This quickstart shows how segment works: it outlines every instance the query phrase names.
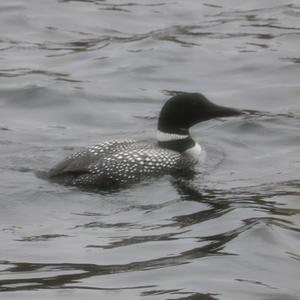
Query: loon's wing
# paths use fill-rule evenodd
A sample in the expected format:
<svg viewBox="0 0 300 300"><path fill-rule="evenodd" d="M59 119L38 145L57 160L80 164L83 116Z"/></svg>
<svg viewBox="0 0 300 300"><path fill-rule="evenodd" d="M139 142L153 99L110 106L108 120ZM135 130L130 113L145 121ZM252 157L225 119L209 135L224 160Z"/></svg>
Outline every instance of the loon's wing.
<svg viewBox="0 0 300 300"><path fill-rule="evenodd" d="M49 171L49 177L51 178L68 174L69 173L80 174L89 172L88 167L92 164L96 162L103 157L108 156L114 153L125 150L133 144L135 143L135 140L123 139L121 140L114 140L108 141L89 147L82 151L74 153L66 158Z"/></svg>
<svg viewBox="0 0 300 300"><path fill-rule="evenodd" d="M118 152L104 157L96 163L91 164L88 168L88 172L77 177L72 183L76 185L99 185L124 184L136 182L146 177L151 177L157 175L162 175L169 174L175 171L180 167L181 155L177 152L170 150L152 146L151 148L146 143L144 149L141 143L137 149L135 146Z"/></svg>

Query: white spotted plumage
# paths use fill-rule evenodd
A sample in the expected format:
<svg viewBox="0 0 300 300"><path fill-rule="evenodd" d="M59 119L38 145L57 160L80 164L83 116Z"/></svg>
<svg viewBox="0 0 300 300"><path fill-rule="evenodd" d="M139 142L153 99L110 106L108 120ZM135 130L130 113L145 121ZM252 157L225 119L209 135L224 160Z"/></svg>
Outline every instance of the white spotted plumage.
<svg viewBox="0 0 300 300"><path fill-rule="evenodd" d="M169 174L189 165L191 162L179 153L175 151L162 148L158 146L132 140L112 140L88 148L80 152L73 154L67 158L50 171L50 177L60 177L63 182L74 185L101 185L126 184L136 182L148 177Z"/></svg>

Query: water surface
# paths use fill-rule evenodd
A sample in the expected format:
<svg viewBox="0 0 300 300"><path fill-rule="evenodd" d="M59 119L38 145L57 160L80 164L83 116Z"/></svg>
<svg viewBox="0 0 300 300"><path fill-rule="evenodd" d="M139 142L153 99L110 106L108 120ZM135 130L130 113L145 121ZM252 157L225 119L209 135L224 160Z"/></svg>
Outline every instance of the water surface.
<svg viewBox="0 0 300 300"><path fill-rule="evenodd" d="M0 298L7 299L130 299L199 299L203 300L228 299L280 299L295 300L299 298L300 262L300 98L300 38L300 7L298 1L248 1L144 0L127 2L110 0L70 1L11 0L0 4L0 236ZM149 181L115 193L86 191L54 184L38 178L34 171L48 169L61 159L78 148L113 138L130 137L152 141L155 136L157 115L164 101L175 91L201 92L218 104L252 110L251 114L237 118L212 120L194 127L192 133L205 149L206 161L200 166L196 178L191 181L176 180L169 177Z"/></svg>

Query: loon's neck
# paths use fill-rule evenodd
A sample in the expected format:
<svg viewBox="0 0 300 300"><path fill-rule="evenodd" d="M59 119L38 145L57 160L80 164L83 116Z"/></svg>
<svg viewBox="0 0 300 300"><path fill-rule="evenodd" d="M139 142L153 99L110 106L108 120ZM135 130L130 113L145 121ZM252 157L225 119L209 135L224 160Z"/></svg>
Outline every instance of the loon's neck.
<svg viewBox="0 0 300 300"><path fill-rule="evenodd" d="M176 151L182 153L186 152L188 150L193 148L196 144L196 143L192 138L189 133L190 132L186 132L186 134L181 134L164 132L159 130L157 132L157 137L158 143L160 147Z"/></svg>

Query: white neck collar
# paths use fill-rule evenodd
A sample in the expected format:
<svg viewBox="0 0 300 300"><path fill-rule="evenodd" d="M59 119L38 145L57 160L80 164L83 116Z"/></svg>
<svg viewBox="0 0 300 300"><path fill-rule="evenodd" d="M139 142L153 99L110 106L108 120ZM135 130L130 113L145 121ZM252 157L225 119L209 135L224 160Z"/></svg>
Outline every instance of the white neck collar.
<svg viewBox="0 0 300 300"><path fill-rule="evenodd" d="M160 142L165 142L177 140L185 139L189 137L189 135L185 135L172 133L166 133L158 130L157 133L157 140Z"/></svg>

